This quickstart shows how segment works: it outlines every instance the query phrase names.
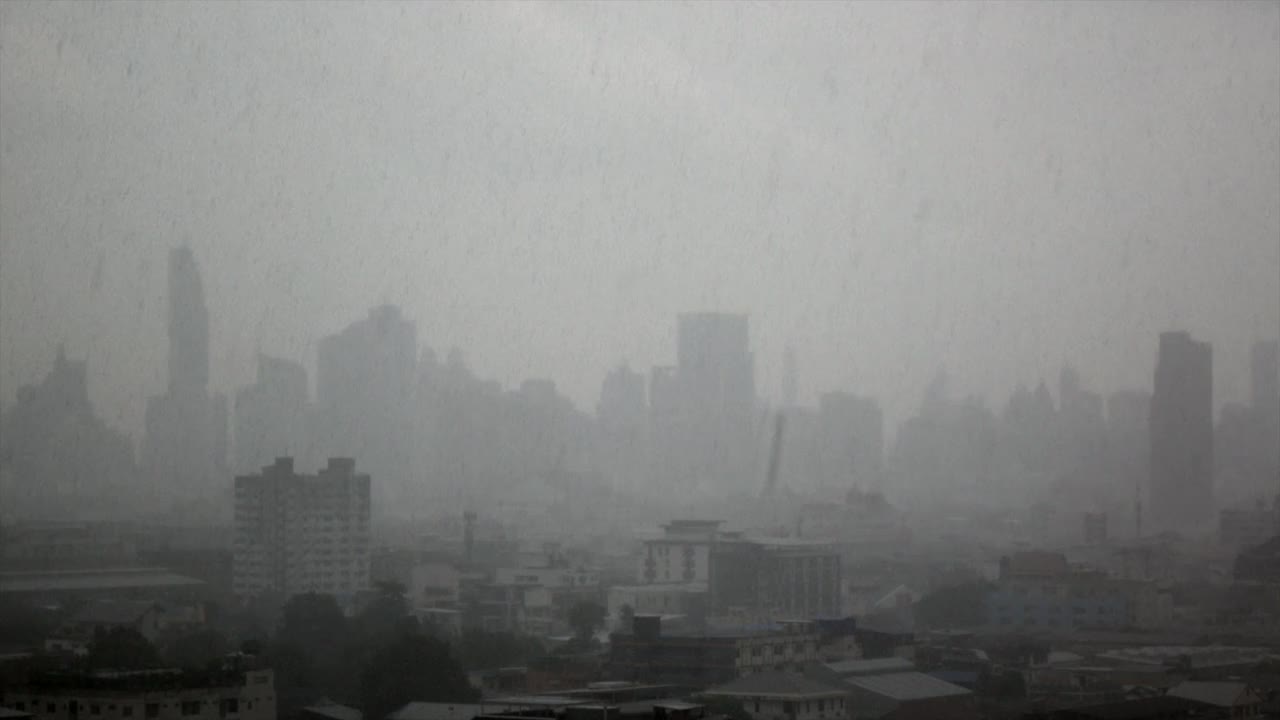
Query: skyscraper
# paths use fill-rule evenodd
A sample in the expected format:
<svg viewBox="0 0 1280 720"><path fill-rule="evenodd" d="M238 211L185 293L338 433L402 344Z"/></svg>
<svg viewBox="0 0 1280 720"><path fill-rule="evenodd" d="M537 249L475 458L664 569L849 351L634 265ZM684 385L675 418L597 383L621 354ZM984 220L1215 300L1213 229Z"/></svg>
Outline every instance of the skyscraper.
<svg viewBox="0 0 1280 720"><path fill-rule="evenodd" d="M1253 408L1260 411L1272 411L1280 401L1280 344L1275 341L1264 341L1253 344L1251 356L1251 395Z"/></svg>
<svg viewBox="0 0 1280 720"><path fill-rule="evenodd" d="M225 398L219 395L209 397L209 318L198 268L190 248L180 247L171 251L168 268L168 381L165 393L148 399L145 416L145 434L142 451L142 465L160 499L188 503L210 500L224 489L218 482L225 472L227 436L227 410Z"/></svg>
<svg viewBox="0 0 1280 720"><path fill-rule="evenodd" d="M170 252L168 274L168 385L170 394L194 393L207 394L209 379L209 319L200 275L193 253L184 245Z"/></svg>
<svg viewBox="0 0 1280 720"><path fill-rule="evenodd" d="M316 423L319 433L314 443L326 454L361 458L362 465L378 478L384 494L396 502L409 491L415 470L416 448L414 433L413 402L416 383L417 342L416 325L402 315L398 307L386 305L370 309L367 317L320 341L317 348Z"/></svg>
<svg viewBox="0 0 1280 720"><path fill-rule="evenodd" d="M1205 528L1215 517L1213 468L1214 450L1212 371L1212 352L1210 344L1196 341L1186 332L1164 332L1160 336L1150 415L1150 480L1149 485L1151 520L1156 530L1195 530Z"/></svg>
<svg viewBox="0 0 1280 720"><path fill-rule="evenodd" d="M678 387L681 422L685 431L681 437L680 455L684 466L680 481L687 487L720 491L755 487L761 479L755 475L753 420L756 398L753 355L749 346L749 326L747 315L716 313L689 313L678 316L676 382Z"/></svg>
<svg viewBox="0 0 1280 720"><path fill-rule="evenodd" d="M259 354L256 383L240 389L235 398L234 413L235 471L248 472L266 465L274 458L283 456L306 457L309 411L308 375L304 367L294 362Z"/></svg>

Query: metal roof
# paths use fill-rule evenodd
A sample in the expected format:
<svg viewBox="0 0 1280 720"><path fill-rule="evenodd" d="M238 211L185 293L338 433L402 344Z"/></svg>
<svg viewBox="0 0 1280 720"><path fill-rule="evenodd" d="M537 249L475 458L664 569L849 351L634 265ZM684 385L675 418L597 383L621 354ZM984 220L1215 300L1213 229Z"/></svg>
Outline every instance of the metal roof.
<svg viewBox="0 0 1280 720"><path fill-rule="evenodd" d="M774 671L748 675L707 690L705 694L723 696L812 698L827 697L837 697L845 695L846 691L822 683L799 674Z"/></svg>
<svg viewBox="0 0 1280 720"><path fill-rule="evenodd" d="M915 670L915 665L908 659L897 657L887 657L885 658L843 660L824 664L824 668L842 676L852 676L882 674L897 672L905 672Z"/></svg>
<svg viewBox="0 0 1280 720"><path fill-rule="evenodd" d="M845 681L851 686L878 695L898 701L907 701L972 694L970 690L919 672L903 672L850 678Z"/></svg>
<svg viewBox="0 0 1280 720"><path fill-rule="evenodd" d="M1168 689L1167 696L1180 698L1207 705L1223 708L1234 707L1241 699L1249 693L1248 686L1242 682L1233 682L1223 681L1217 682L1195 681L1186 681ZM1252 698L1253 702L1257 702L1261 698Z"/></svg>

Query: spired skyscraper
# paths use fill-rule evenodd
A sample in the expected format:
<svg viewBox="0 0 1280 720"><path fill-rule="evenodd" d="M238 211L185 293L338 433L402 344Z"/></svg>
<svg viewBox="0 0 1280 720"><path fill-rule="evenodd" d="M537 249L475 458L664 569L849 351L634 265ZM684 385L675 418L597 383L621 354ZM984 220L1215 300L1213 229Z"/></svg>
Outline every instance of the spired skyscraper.
<svg viewBox="0 0 1280 720"><path fill-rule="evenodd" d="M1214 445L1212 367L1212 352L1210 344L1196 341L1186 332L1166 332L1161 334L1150 412L1150 475L1149 492L1152 523L1156 531L1195 531L1207 528L1216 516L1214 496Z"/></svg>
<svg viewBox="0 0 1280 720"><path fill-rule="evenodd" d="M145 416L145 435L142 451L142 471L152 483L154 493L162 503L187 505L212 500L227 489L221 481L226 477L227 427L227 404L224 396L209 397L209 318L198 268L191 250L184 246L170 251L168 271L168 381L165 393L148 399Z"/></svg>

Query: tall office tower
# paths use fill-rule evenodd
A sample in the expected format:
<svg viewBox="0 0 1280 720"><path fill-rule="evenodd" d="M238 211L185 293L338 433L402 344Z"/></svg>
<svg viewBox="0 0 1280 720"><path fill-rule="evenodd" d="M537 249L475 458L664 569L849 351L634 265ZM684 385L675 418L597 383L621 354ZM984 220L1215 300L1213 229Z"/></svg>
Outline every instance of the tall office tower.
<svg viewBox="0 0 1280 720"><path fill-rule="evenodd" d="M207 394L209 379L209 321L200 274L193 254L189 248L184 246L171 251L169 259L168 282L168 385L171 395L186 392Z"/></svg>
<svg viewBox="0 0 1280 720"><path fill-rule="evenodd" d="M235 398L234 414L235 472L250 472L267 464L274 458L283 456L306 457L309 410L309 395L307 373L303 366L295 362L259 354L256 383L239 389Z"/></svg>
<svg viewBox="0 0 1280 720"><path fill-rule="evenodd" d="M822 472L821 484L825 487L847 490L854 486L866 489L878 488L883 472L884 433L882 411L875 399L842 392L832 392L821 395L819 409L820 438L819 443Z"/></svg>
<svg viewBox="0 0 1280 720"><path fill-rule="evenodd" d="M320 341L317 350L316 415L317 437L313 438L314 445L336 455L358 457L372 475L379 477L380 495L393 504L408 499L415 489L415 470L416 444L413 402L416 380L417 340L415 324L403 317L399 308L387 305L370 310L367 317Z"/></svg>
<svg viewBox="0 0 1280 720"><path fill-rule="evenodd" d="M690 313L679 315L677 331L677 381L679 386L681 411L688 432L685 437L686 482L692 487L716 492L755 487L760 480L755 471L753 420L756 398L753 355L749 347L749 328L746 314Z"/></svg>
<svg viewBox="0 0 1280 720"><path fill-rule="evenodd" d="M1276 341L1265 341L1253 344L1251 356L1251 392L1252 406L1257 410L1274 412L1280 401L1280 344Z"/></svg>
<svg viewBox="0 0 1280 720"><path fill-rule="evenodd" d="M641 490L646 481L651 481L648 463L649 431L645 376L623 365L611 371L604 379L596 412L599 447L604 462L602 468L617 484L628 489Z"/></svg>
<svg viewBox="0 0 1280 720"><path fill-rule="evenodd" d="M1216 515L1214 500L1214 447L1212 369L1212 351L1209 344L1193 340L1187 332L1165 332L1160 335L1159 348L1150 413L1150 460L1149 503L1154 530L1194 531L1207 527Z"/></svg>
<svg viewBox="0 0 1280 720"><path fill-rule="evenodd" d="M171 250L168 269L168 381L165 393L148 399L145 415L145 435L142 451L142 466L159 498L185 503L210 499L223 489L219 482L225 469L227 422L225 397L208 395L209 371L209 321L199 271L190 248L181 247Z"/></svg>
<svg viewBox="0 0 1280 720"><path fill-rule="evenodd" d="M326 593L344 597L370 588L370 475L356 473L354 459L331 458L325 468L312 476L295 473L292 458L280 458L259 473L235 478L233 593L242 599L270 594L285 597L308 592Z"/></svg>

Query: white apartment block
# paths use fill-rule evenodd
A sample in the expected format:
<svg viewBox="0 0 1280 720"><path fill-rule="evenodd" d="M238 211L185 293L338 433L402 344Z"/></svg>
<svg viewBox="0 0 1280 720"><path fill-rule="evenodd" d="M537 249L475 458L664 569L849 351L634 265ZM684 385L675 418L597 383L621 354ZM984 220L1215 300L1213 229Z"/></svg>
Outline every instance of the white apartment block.
<svg viewBox="0 0 1280 720"><path fill-rule="evenodd" d="M370 588L370 476L356 473L354 459L331 458L325 468L313 475L295 474L291 458L278 458L273 465L265 467L260 474L236 477L235 484L235 539L233 561L233 590L238 597L252 597L270 593L288 596L309 592L326 593L341 597Z"/></svg>

